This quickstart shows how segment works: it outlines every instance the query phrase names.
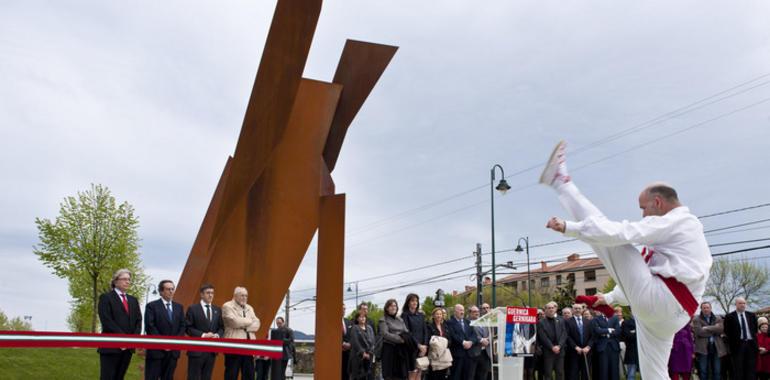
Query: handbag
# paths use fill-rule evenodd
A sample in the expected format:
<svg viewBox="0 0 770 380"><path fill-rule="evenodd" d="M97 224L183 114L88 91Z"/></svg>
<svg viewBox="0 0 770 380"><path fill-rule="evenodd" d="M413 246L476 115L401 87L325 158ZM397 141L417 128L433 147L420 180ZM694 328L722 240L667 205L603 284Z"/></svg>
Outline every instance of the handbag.
<svg viewBox="0 0 770 380"><path fill-rule="evenodd" d="M424 357L420 357L416 358L416 368L422 371L426 371L430 365L430 361L427 356L422 356Z"/></svg>

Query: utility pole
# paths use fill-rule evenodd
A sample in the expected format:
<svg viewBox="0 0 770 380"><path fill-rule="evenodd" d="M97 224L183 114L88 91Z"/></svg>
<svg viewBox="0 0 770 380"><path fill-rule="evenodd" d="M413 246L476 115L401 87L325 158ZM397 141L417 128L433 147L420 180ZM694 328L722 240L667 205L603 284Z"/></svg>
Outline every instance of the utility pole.
<svg viewBox="0 0 770 380"><path fill-rule="evenodd" d="M288 288L287 291L285 298L285 322L287 329L290 325L289 324L290 304L290 291Z"/></svg>
<svg viewBox="0 0 770 380"><path fill-rule="evenodd" d="M483 291L482 287L483 283L482 267L481 248L481 244L477 242L475 254L476 258L476 278L477 288L476 293L477 291L476 303L477 307L481 308L481 305L483 301Z"/></svg>

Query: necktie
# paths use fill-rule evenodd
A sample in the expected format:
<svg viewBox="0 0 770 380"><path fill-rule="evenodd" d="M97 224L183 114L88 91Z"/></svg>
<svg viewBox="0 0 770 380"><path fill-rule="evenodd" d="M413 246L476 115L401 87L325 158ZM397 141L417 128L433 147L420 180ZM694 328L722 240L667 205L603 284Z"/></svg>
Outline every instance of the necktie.
<svg viewBox="0 0 770 380"><path fill-rule="evenodd" d="M244 328L244 329L246 332L247 338L245 338L250 340L250 335L247 329ZM246 318L246 314L245 307L242 312L243 313L243 317Z"/></svg>
<svg viewBox="0 0 770 380"><path fill-rule="evenodd" d="M743 312L740 315L740 324L741 330L742 340L748 340L749 335L746 328L746 323Z"/></svg>
<svg viewBox="0 0 770 380"><path fill-rule="evenodd" d="M581 346L583 343L583 327L581 317L577 317L577 323L579 334Z"/></svg>
<svg viewBox="0 0 770 380"><path fill-rule="evenodd" d="M169 321L172 321L173 319L173 314L172 305L169 301L169 303L166 303L166 307Z"/></svg>
<svg viewBox="0 0 770 380"><path fill-rule="evenodd" d="M209 322L211 322L211 312L210 305L208 304L206 304L206 317Z"/></svg>
<svg viewBox="0 0 770 380"><path fill-rule="evenodd" d="M122 301L124 309L126 313L129 313L129 307L127 301L127 299L125 293L120 293L121 297L122 297Z"/></svg>

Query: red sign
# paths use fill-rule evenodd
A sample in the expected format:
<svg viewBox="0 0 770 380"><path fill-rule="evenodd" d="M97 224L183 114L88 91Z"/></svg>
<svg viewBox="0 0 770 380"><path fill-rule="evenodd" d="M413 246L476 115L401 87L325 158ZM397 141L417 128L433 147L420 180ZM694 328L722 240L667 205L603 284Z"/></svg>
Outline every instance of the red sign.
<svg viewBox="0 0 770 380"><path fill-rule="evenodd" d="M507 307L507 317L506 322L508 323L537 324L537 308L515 307Z"/></svg>

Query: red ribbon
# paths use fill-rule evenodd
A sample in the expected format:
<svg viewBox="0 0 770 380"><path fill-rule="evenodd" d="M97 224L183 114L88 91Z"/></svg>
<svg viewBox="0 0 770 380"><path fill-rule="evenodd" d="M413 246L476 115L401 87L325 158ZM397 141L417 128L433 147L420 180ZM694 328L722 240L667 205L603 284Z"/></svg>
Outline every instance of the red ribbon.
<svg viewBox="0 0 770 380"><path fill-rule="evenodd" d="M0 347L17 348L43 347L60 348L137 348L161 350L179 350L260 356L275 359L281 359L283 355L282 348L282 341L278 340L213 339L178 336L159 336L116 334L74 333L60 332L20 331L0 331Z"/></svg>

